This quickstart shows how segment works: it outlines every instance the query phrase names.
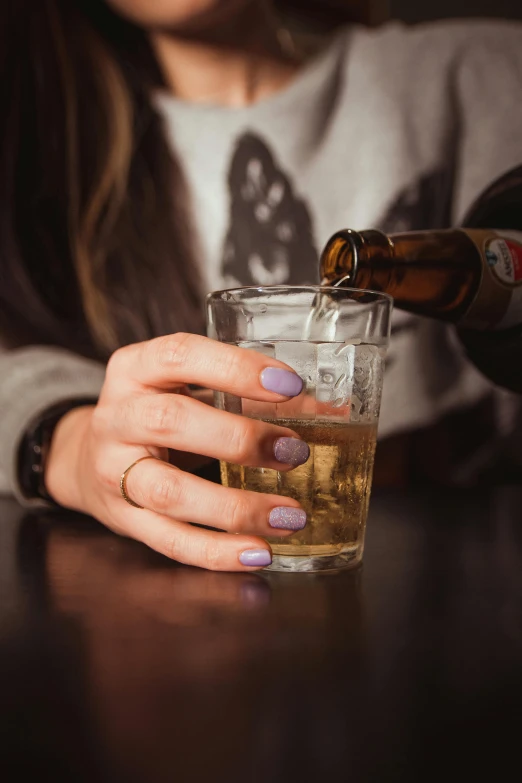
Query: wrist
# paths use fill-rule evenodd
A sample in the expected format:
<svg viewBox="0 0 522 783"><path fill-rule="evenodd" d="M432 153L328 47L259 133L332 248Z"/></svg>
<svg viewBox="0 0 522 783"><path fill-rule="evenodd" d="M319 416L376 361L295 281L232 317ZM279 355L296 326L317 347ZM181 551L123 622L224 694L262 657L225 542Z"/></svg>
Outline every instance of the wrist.
<svg viewBox="0 0 522 783"><path fill-rule="evenodd" d="M82 498L81 483L80 479L82 474L81 467L83 449L85 445L87 432L95 406L83 406L72 409L65 414L56 425L50 445L44 480L47 492L55 502L62 506L80 511L86 511Z"/></svg>

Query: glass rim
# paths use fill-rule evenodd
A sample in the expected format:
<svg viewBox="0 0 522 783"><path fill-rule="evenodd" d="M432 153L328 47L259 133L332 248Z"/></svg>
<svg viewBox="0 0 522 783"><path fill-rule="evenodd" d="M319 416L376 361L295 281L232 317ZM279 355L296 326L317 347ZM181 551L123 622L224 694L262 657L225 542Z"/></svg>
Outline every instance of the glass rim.
<svg viewBox="0 0 522 783"><path fill-rule="evenodd" d="M224 289L213 291L207 294L205 298L207 303L211 302L214 298L218 298L225 293L238 295L244 292L255 291L268 294L272 293L297 292L332 293L330 292L342 293L342 292L372 295L375 299L371 302L363 303L368 304L386 303L393 306L394 302L393 297L389 294L371 289L360 289L351 287L339 286L325 286L319 284L315 285L284 285L262 286L248 286Z"/></svg>

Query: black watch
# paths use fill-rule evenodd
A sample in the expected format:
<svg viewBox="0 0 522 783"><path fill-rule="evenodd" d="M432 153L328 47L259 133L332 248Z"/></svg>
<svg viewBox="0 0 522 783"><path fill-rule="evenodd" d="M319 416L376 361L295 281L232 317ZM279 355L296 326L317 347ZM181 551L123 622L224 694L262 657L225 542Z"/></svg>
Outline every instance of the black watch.
<svg viewBox="0 0 522 783"><path fill-rule="evenodd" d="M45 481L45 473L51 442L56 426L64 415L75 408L97 404L97 398L76 398L75 399L63 401L43 411L32 423L25 433L20 445L18 453L18 477L23 496L27 499L40 499L54 504L55 502L46 490Z"/></svg>

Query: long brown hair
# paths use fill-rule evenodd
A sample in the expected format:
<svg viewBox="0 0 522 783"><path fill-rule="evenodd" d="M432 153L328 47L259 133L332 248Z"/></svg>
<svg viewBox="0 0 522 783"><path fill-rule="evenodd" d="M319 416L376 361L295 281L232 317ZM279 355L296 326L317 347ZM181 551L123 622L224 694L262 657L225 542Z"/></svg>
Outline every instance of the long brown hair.
<svg viewBox="0 0 522 783"><path fill-rule="evenodd" d="M161 76L143 31L118 17L100 0L7 0L0 15L5 15L0 52L0 339L7 345L52 344L104 359L120 345L183 329L197 331L202 328L200 295L191 239L187 194L181 171L164 137L161 120L151 104L151 92L161 84Z"/></svg>

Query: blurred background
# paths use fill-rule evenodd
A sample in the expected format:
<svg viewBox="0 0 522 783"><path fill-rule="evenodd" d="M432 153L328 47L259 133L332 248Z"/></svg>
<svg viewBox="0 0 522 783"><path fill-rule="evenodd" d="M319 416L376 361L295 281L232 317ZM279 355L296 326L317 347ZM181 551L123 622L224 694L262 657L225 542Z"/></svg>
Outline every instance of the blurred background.
<svg viewBox="0 0 522 783"><path fill-rule="evenodd" d="M410 23L453 17L485 16L489 17L522 18L522 0L280 0L279 5L304 21L311 18L326 28L339 24L339 22L355 20L369 24L379 24L388 19L398 19Z"/></svg>

